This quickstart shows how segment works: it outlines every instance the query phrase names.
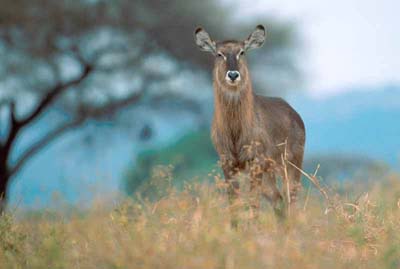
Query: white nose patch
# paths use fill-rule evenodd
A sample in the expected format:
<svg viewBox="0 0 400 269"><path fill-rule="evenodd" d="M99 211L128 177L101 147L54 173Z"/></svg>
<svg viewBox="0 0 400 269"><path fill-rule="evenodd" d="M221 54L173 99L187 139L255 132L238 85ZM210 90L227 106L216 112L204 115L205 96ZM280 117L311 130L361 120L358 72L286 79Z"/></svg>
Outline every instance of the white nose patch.
<svg viewBox="0 0 400 269"><path fill-rule="evenodd" d="M239 72L235 70L234 71L230 70L226 73L225 79L229 82L231 83L234 82L240 81L241 77Z"/></svg>

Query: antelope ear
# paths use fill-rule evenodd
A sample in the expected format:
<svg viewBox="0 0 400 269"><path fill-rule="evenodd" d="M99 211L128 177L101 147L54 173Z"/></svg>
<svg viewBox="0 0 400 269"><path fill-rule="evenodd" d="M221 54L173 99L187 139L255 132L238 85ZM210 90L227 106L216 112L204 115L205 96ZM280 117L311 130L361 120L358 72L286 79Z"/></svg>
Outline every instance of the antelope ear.
<svg viewBox="0 0 400 269"><path fill-rule="evenodd" d="M266 32L264 26L260 25L259 24L256 28L244 42L244 49L247 50L253 49L261 47L264 43L266 38Z"/></svg>
<svg viewBox="0 0 400 269"><path fill-rule="evenodd" d="M198 47L203 51L210 52L215 55L216 55L216 43L211 39L209 35L203 28L200 27L195 30L195 41Z"/></svg>

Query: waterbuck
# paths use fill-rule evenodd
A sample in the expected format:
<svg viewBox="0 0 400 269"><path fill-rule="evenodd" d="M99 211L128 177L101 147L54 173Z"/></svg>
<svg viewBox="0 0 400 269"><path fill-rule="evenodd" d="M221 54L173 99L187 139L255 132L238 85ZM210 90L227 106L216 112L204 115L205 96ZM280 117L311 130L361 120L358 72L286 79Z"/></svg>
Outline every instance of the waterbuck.
<svg viewBox="0 0 400 269"><path fill-rule="evenodd" d="M305 129L303 121L297 112L281 98L266 97L254 94L245 55L249 50L261 47L265 41L266 35L265 28L259 24L246 40L242 41L229 40L225 41L214 41L203 28L196 28L195 33L195 42L202 51L210 52L215 58L213 74L213 80L215 107L211 135L212 141L219 156L225 179L229 185L228 192L231 201L238 197L239 191L239 185L234 176L239 172L244 172L250 176L250 192L255 194L256 198L252 205L256 212L259 205L258 193L262 194L272 205L277 215L284 216L287 208L293 207L298 191L301 186L301 172L297 169L302 167L305 139ZM283 188L286 192L286 197L290 207L284 206L284 199L276 184L277 175L283 179Z"/></svg>

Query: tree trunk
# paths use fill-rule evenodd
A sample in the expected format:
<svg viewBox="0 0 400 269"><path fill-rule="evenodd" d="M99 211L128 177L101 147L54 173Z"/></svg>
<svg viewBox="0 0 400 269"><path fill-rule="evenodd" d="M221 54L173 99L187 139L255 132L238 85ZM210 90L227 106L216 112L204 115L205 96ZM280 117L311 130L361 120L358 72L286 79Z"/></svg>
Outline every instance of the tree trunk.
<svg viewBox="0 0 400 269"><path fill-rule="evenodd" d="M6 208L8 195L7 190L8 192L8 185L10 177L8 171L7 167L5 164L1 164L0 162L0 216L2 212L3 213Z"/></svg>

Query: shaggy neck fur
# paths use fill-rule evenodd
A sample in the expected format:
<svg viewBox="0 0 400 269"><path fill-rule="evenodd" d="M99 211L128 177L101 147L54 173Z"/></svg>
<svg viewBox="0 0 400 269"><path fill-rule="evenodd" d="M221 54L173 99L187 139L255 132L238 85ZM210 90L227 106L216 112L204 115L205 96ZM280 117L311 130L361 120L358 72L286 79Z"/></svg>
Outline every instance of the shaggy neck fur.
<svg viewBox="0 0 400 269"><path fill-rule="evenodd" d="M255 125L254 97L250 80L248 79L248 74L243 74L243 79L238 86L228 86L225 81L219 81L217 75L219 70L215 70L214 75L214 88L215 102L214 123L221 136L229 136L229 138L238 139L249 133Z"/></svg>

